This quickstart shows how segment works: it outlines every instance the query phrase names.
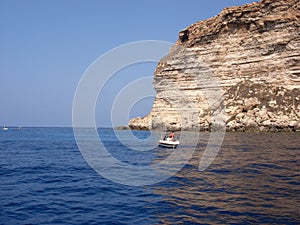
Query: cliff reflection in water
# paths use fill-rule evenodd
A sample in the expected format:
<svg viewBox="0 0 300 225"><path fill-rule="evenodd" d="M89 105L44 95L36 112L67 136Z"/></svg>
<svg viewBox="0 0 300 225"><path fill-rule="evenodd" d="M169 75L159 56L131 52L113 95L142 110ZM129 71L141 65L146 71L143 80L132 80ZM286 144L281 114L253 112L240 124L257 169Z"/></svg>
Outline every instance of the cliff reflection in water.
<svg viewBox="0 0 300 225"><path fill-rule="evenodd" d="M215 224L242 223L293 223L300 220L299 216L300 202L299 192L300 182L299 168L300 164L299 149L299 134L295 133L288 134L284 133L227 133L221 149L213 164L204 172L198 172L199 162L205 147L199 147L188 164L179 172L168 180L155 187L154 194L159 195L162 201L155 215L159 223L166 224L199 223Z"/></svg>

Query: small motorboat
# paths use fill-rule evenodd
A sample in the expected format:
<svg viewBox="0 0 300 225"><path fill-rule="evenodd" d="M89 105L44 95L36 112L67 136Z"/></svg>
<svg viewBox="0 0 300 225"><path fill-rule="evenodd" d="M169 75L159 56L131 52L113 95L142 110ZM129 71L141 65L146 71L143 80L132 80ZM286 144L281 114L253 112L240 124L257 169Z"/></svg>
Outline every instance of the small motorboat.
<svg viewBox="0 0 300 225"><path fill-rule="evenodd" d="M159 146L164 147L171 148L175 148L181 143L177 140L174 140L171 138L166 138L162 140L159 140Z"/></svg>
<svg viewBox="0 0 300 225"><path fill-rule="evenodd" d="M4 126L2 129L5 131L9 130L8 129L8 127Z"/></svg>

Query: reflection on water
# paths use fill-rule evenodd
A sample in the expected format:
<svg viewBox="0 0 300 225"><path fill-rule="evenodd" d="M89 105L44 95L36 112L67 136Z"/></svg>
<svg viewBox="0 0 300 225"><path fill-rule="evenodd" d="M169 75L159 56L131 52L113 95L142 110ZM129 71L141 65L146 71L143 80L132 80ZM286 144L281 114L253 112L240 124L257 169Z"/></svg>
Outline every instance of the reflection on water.
<svg viewBox="0 0 300 225"><path fill-rule="evenodd" d="M115 183L98 175L84 160L77 147L71 128L25 128L19 131L11 129L0 134L0 224L136 224L140 225L159 224L300 224L299 207L300 200L299 193L300 182L299 163L300 148L299 143L300 133L282 133L278 134L262 133L227 133L222 147L214 162L203 172L198 172L199 164L210 134L201 133L199 142L191 160L177 173L166 180L154 185L134 187ZM144 166L160 163L167 165L161 173L171 173L177 168L180 157L185 157L193 148L189 138L184 139L181 135L181 145L176 149L155 148L151 151L134 151L118 142L111 129L101 129L99 132L104 144L109 147L110 153L122 162L136 166ZM137 179L124 170L115 170L109 164L108 171L119 172L118 177ZM90 131L86 130L82 135L89 145L94 146L94 139L90 138ZM136 131L137 137L149 137L146 131ZM168 161L164 160L174 152L178 153ZM121 131L122 137L127 141L126 131Z"/></svg>
<svg viewBox="0 0 300 225"><path fill-rule="evenodd" d="M300 206L299 189L300 185L299 160L299 134L251 133L239 134L227 133L221 150L212 165L205 172L198 172L198 166L205 146L200 143L188 165L173 177L163 183L158 184L154 189L154 193L162 198L158 208L155 213L158 223L165 224L200 223L214 224L243 223L291 223L300 222L299 214ZM205 143L205 137L201 140Z"/></svg>

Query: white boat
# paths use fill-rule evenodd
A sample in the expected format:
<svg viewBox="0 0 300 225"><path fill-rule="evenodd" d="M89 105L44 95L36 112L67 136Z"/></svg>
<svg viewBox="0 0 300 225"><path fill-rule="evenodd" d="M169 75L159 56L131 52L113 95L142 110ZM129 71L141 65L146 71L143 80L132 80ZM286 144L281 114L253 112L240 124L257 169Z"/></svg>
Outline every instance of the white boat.
<svg viewBox="0 0 300 225"><path fill-rule="evenodd" d="M8 127L4 126L2 129L5 131L9 130L8 129Z"/></svg>
<svg viewBox="0 0 300 225"><path fill-rule="evenodd" d="M176 148L180 143L178 140L172 140L172 138L167 138L163 140L159 140L159 146L164 147L172 148Z"/></svg>

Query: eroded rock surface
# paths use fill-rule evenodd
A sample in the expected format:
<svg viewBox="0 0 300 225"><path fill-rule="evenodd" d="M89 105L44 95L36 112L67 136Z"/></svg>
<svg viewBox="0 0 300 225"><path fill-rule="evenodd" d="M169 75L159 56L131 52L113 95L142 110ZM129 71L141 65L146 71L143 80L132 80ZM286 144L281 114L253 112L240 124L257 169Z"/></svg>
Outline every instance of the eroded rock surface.
<svg viewBox="0 0 300 225"><path fill-rule="evenodd" d="M300 51L300 31L299 27L300 5L299 0L283 0L279 1L267 0L262 1L242 6L226 8L219 15L204 21L200 21L181 31L177 42L168 55L159 62L155 72L153 84L157 94L150 114L143 118L134 118L128 123L131 129L159 129L164 128L178 130L182 129L205 130L210 130L213 125L225 123L227 130L236 131L293 131L300 130L300 65L299 61Z"/></svg>

